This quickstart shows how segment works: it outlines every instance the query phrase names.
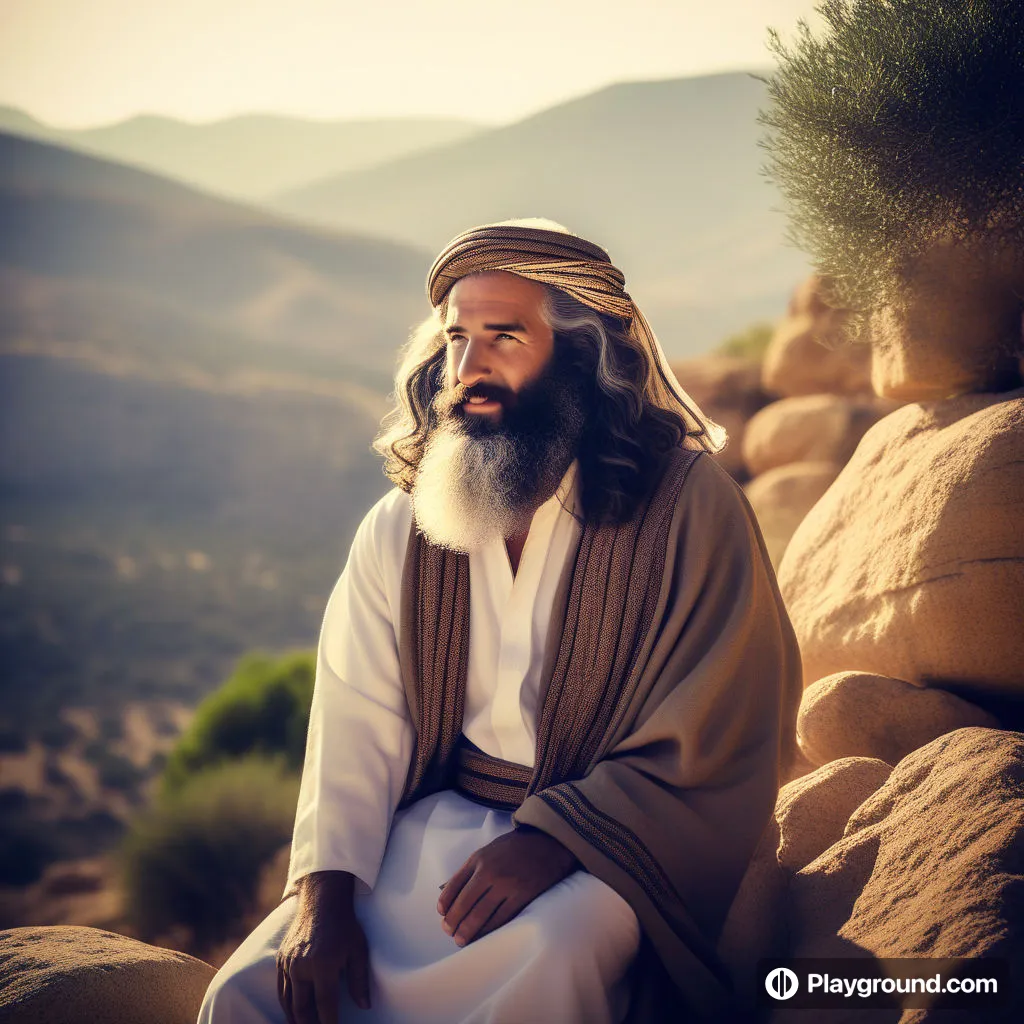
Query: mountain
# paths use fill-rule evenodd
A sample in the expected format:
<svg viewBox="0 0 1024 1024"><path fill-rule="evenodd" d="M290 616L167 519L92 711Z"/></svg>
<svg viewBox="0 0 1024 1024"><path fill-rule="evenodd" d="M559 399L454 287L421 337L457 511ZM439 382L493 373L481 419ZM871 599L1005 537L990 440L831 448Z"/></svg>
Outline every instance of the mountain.
<svg viewBox="0 0 1024 1024"><path fill-rule="evenodd" d="M370 232L437 251L455 233L477 223L523 216L548 216L604 245L625 273L628 285L672 358L694 355L755 320L779 316L793 283L807 271L804 257L784 244L784 220L774 209L780 199L760 173L757 112L764 99L763 83L744 73L615 85L507 126L488 130L424 153L409 155L370 169L345 173L276 197L274 207L319 225Z"/></svg>
<svg viewBox="0 0 1024 1024"><path fill-rule="evenodd" d="M298 226L262 211L222 201L170 181L48 144L0 135L0 617L1 729L30 729L68 705L112 706L125 699L161 695L192 703L223 680L238 655L252 647L310 646L357 523L388 485L369 446L384 410L397 348L427 310L422 283L430 255L399 244Z"/></svg>
<svg viewBox="0 0 1024 1024"><path fill-rule="evenodd" d="M171 177L225 197L253 201L332 175L372 165L469 136L481 128L475 123L454 119L402 118L341 121L318 121L263 114L251 114L195 125L163 116L142 115L106 126L87 129L61 129L46 125L15 108L0 108L0 130L54 142Z"/></svg>

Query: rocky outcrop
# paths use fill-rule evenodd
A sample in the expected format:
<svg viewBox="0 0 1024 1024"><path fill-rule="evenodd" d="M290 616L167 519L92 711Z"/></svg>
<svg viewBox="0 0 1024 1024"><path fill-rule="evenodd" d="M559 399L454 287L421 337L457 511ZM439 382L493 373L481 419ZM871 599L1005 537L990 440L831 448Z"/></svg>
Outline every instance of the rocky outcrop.
<svg viewBox="0 0 1024 1024"><path fill-rule="evenodd" d="M792 295L786 315L777 326L763 361L762 380L765 390L781 396L793 396L824 393L848 394L871 394L871 348L865 343L852 343L845 338L843 328L848 316L847 312L830 306L824 301L822 279L812 276L801 284Z"/></svg>
<svg viewBox="0 0 1024 1024"><path fill-rule="evenodd" d="M776 467L756 477L745 486L745 493L756 515L773 565L778 567L794 532L815 503L822 497L838 475L842 467L838 464L827 462L802 462Z"/></svg>
<svg viewBox="0 0 1024 1024"><path fill-rule="evenodd" d="M0 1022L15 1024L82 1024L87 1021L111 1024L194 1024L203 996L215 972L211 966L189 955L149 945L116 933L93 928L56 926L15 928L0 933Z"/></svg>
<svg viewBox="0 0 1024 1024"><path fill-rule="evenodd" d="M943 690L918 686L896 679L857 672L841 672L814 682L804 692L797 719L797 736L800 749L814 765L824 765L842 758L875 758L893 765L916 749L949 732L968 726L999 727L998 719L972 703Z"/></svg>
<svg viewBox="0 0 1024 1024"><path fill-rule="evenodd" d="M801 957L1000 957L1008 959L1011 979L1024 976L1024 749L1024 733L966 727L944 735L904 758L879 788L860 803L847 822L842 837L794 874L789 882L788 922L791 938L790 955ZM1019 1021L1024 1008L1024 988L1013 986L1010 1005L999 1011L986 1011L985 1021ZM771 1015L772 1022L805 1020L807 1012L780 1008ZM842 1017L844 1021L878 1020L873 1010Z"/></svg>
<svg viewBox="0 0 1024 1024"><path fill-rule="evenodd" d="M747 423L743 436L743 458L751 474L755 476L783 465L802 462L829 462L843 466L852 455L864 433L877 421L899 407L898 403L869 396L847 396L827 394L812 394L781 399L761 409Z"/></svg>
<svg viewBox="0 0 1024 1024"><path fill-rule="evenodd" d="M771 399L761 384L761 364L757 360L711 353L702 357L673 362L670 367L682 386L700 407L703 412L726 429L728 436L727 447L716 457L735 480L744 481L748 476L743 456L743 440L747 421Z"/></svg>
<svg viewBox="0 0 1024 1024"><path fill-rule="evenodd" d="M1022 629L1024 618L1024 390L1002 394L969 395L943 402L908 405L880 421L865 435L850 462L796 530L779 568L779 582L801 646L805 685L838 672L853 670L948 689L990 710L999 702L1024 696Z"/></svg>
<svg viewBox="0 0 1024 1024"><path fill-rule="evenodd" d="M872 359L872 382L875 393L907 401L935 401L966 394L1015 390L1024 384L1024 345L1021 298L1024 293L1024 254L1018 244L1002 248L992 243L974 247L940 242L922 253L907 270L901 302L876 309L871 315Z"/></svg>

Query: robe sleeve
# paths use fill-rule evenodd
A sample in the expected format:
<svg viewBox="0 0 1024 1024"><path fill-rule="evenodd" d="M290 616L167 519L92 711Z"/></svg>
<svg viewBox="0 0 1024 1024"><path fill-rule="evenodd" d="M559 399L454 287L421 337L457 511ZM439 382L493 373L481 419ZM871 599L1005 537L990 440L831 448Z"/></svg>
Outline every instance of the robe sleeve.
<svg viewBox="0 0 1024 1024"><path fill-rule="evenodd" d="M708 456L700 456L689 471L672 518L663 581L630 581L630 585L663 587L654 644L624 728L584 778L555 785L529 796L514 816L517 822L546 830L571 850L586 869L618 891L633 907L654 950L691 1010L716 1017L729 998L727 977L714 948L729 907L777 799L781 766L794 750L796 713L803 687L799 650L756 519L740 487Z"/></svg>
<svg viewBox="0 0 1024 1024"><path fill-rule="evenodd" d="M384 498L365 517L355 533L346 564L329 597L319 636L311 712L284 899L291 894L298 879L314 870L350 871L366 889L375 886L392 819L402 791L411 759L413 729L400 676L395 626L382 575L380 545L389 539L381 523Z"/></svg>

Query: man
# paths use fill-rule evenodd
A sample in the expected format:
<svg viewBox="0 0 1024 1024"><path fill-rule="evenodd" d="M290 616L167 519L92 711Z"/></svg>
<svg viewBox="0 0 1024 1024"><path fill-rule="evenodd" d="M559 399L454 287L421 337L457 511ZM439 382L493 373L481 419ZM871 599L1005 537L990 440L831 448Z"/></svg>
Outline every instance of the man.
<svg viewBox="0 0 1024 1024"><path fill-rule="evenodd" d="M713 945L777 794L780 760L789 756L800 689L799 654L753 514L738 487L708 455L724 443L721 429L705 420L670 372L656 339L604 250L547 221L487 225L457 236L437 259L427 281L434 314L410 339L396 382L397 405L375 445L395 486L364 518L327 606L318 649L316 683L285 898L217 973L204 1002L200 1022L316 1021L367 1020L398 1022L612 1022L657 1019L657 1012L721 1015L729 995Z"/></svg>

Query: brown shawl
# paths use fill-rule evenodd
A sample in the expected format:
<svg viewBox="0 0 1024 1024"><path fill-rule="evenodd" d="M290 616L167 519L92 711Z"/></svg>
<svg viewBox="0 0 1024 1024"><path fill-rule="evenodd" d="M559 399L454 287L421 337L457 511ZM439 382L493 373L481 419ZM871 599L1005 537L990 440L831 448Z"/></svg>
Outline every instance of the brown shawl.
<svg viewBox="0 0 1024 1024"><path fill-rule="evenodd" d="M584 526L575 554L568 558L556 593L541 679L549 680L540 706L535 767L515 822L543 829L569 848L585 868L618 891L637 912L645 937L643 949L658 954L640 968L640 977L654 978L663 965L690 1013L719 1016L729 1005L728 981L714 950L719 931L778 793L779 767L793 753L796 711L802 687L798 647L753 513L738 485L706 453L676 449L652 498L624 525ZM462 723L469 636L469 558L431 545L413 523L403 577L399 650L404 686L418 737L402 805L451 785ZM630 1020L650 1020L669 1009L649 984L635 1001Z"/></svg>

